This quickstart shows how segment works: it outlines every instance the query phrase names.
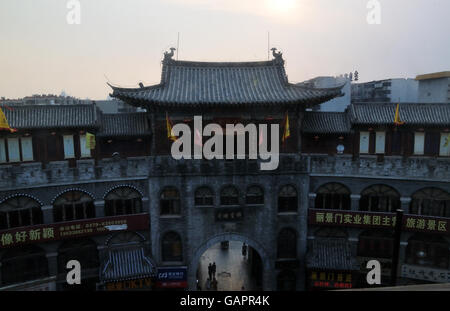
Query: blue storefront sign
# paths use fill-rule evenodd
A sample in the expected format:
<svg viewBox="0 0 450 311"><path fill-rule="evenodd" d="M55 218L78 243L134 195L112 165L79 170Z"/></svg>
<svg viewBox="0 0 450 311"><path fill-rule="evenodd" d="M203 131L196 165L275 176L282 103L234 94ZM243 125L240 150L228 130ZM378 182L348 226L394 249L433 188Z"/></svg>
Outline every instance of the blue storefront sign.
<svg viewBox="0 0 450 311"><path fill-rule="evenodd" d="M187 267L159 267L157 275L157 287L162 288L187 288Z"/></svg>

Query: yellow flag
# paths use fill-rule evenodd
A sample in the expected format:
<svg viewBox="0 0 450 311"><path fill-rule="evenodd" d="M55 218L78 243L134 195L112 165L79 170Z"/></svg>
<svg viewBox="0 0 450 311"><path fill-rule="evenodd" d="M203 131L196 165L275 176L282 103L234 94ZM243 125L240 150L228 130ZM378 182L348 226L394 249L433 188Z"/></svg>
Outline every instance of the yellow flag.
<svg viewBox="0 0 450 311"><path fill-rule="evenodd" d="M177 140L177 137L173 135L172 134L172 126L173 126L171 121L168 116L168 114L166 111L166 122L167 132L167 136L170 140L175 141Z"/></svg>
<svg viewBox="0 0 450 311"><path fill-rule="evenodd" d="M288 113L286 112L284 123L284 130L282 138L282 142L284 143L286 139L290 137L290 133L289 122Z"/></svg>
<svg viewBox="0 0 450 311"><path fill-rule="evenodd" d="M396 125L402 125L406 123L400 120L399 111L399 104L397 104L396 109L394 121L395 126Z"/></svg>
<svg viewBox="0 0 450 311"><path fill-rule="evenodd" d="M12 132L17 132L17 130L10 127L10 126L8 122L4 113L0 107L0 130L6 130Z"/></svg>
<svg viewBox="0 0 450 311"><path fill-rule="evenodd" d="M96 136L88 132L86 132L86 149L95 149L96 142L95 137Z"/></svg>
<svg viewBox="0 0 450 311"><path fill-rule="evenodd" d="M447 137L445 138L445 142L443 146L446 147L448 147L450 143L450 134L447 134Z"/></svg>

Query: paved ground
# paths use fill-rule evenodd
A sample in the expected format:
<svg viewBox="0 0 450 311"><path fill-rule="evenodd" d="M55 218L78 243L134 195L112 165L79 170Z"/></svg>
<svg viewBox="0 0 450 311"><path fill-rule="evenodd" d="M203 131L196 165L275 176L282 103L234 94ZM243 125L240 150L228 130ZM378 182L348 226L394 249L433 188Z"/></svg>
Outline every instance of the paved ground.
<svg viewBox="0 0 450 311"><path fill-rule="evenodd" d="M255 287L254 282L250 277L249 265L246 258L242 257L242 242L230 241L228 250L221 250L220 243L213 246L209 249L201 256L199 266L199 280L202 290L206 290L206 283L208 276L208 264L215 262L217 267L216 272L216 277L218 284L218 291L241 291L243 285L245 290L253 290Z"/></svg>

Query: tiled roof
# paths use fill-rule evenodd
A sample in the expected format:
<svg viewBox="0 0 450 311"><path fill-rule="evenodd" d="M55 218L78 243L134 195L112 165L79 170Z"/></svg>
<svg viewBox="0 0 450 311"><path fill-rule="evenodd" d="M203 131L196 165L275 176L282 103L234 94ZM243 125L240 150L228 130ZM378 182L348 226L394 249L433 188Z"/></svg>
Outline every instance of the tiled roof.
<svg viewBox="0 0 450 311"><path fill-rule="evenodd" d="M354 256L352 245L345 238L317 238L313 240L312 239L310 247L308 250L306 261L307 261L307 267L309 268L329 270L359 270L359 266Z"/></svg>
<svg viewBox="0 0 450 311"><path fill-rule="evenodd" d="M128 280L155 276L156 272L156 267L148 257L144 255L144 251L143 247L126 247L128 248L113 249L108 251L108 258L102 267L100 275L100 279L105 282L112 281Z"/></svg>
<svg viewBox="0 0 450 311"><path fill-rule="evenodd" d="M401 121L404 121L406 125L435 125L439 126L444 125L450 125L450 104L439 104L429 103L425 104L405 103L401 103L399 106L399 113ZM387 104L383 103L362 103L360 104L352 104L349 108L350 116L352 124L372 125L381 124L393 124L396 110L396 104L391 103Z"/></svg>
<svg viewBox="0 0 450 311"><path fill-rule="evenodd" d="M9 124L12 128L21 129L54 128L93 128L98 127L97 120L97 113L96 106L92 104L81 104L77 105L12 105L7 107L3 106L1 107L7 119Z"/></svg>
<svg viewBox="0 0 450 311"><path fill-rule="evenodd" d="M150 133L149 126L146 113L141 113L127 113L107 114L103 114L101 118L101 128L97 136L134 136L149 135Z"/></svg>
<svg viewBox="0 0 450 311"><path fill-rule="evenodd" d="M254 104L258 105L284 103L298 103L315 104L324 102L341 95L341 87L326 89L319 89L292 84L288 82L282 59L275 59L270 61L252 62L202 62L180 61L170 59L163 61L161 84L138 88L121 88L109 85L113 88L112 96L129 102L151 103L157 105L175 106L182 105L249 104Z"/></svg>
<svg viewBox="0 0 450 311"><path fill-rule="evenodd" d="M304 116L303 123L303 133L324 134L329 134L334 133L338 134L349 133L350 131L351 125L345 112L313 112L307 111Z"/></svg>

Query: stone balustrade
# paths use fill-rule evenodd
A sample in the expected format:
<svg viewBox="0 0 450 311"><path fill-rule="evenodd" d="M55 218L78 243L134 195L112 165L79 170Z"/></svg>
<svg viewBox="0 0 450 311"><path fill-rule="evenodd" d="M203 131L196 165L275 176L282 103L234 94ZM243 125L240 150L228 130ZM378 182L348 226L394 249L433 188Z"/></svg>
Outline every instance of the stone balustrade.
<svg viewBox="0 0 450 311"><path fill-rule="evenodd" d="M25 163L17 165L0 165L0 190L6 189L53 184L68 184L76 182L152 176L189 175L201 175L208 176L233 174L237 175L250 174L308 173L314 175L328 175L354 177L403 178L422 180L429 180L445 182L450 181L450 158L412 157L407 158L393 156L389 157L361 156L354 158L350 155L339 155L333 156L317 154L282 154L276 171L260 171L260 160L191 160L187 159L175 160L171 156L139 157L123 159L101 159L96 165L93 159L78 160L75 167L70 167L67 161L51 162L45 165L41 163Z"/></svg>

